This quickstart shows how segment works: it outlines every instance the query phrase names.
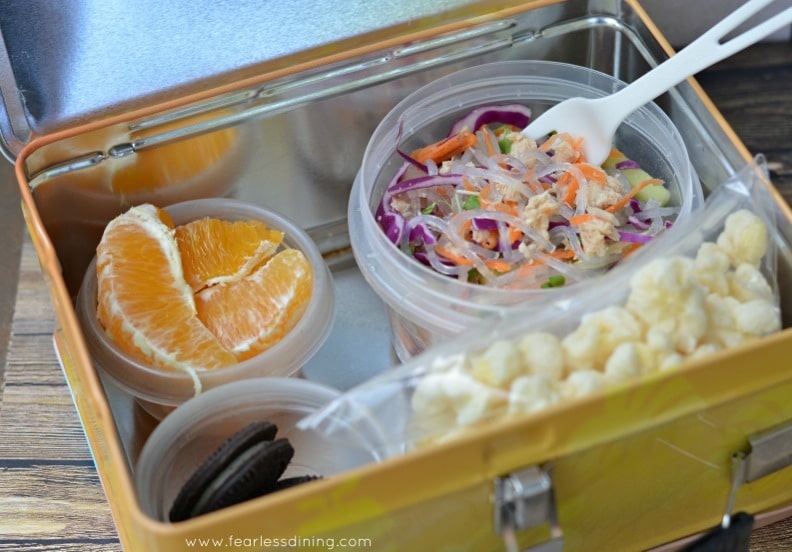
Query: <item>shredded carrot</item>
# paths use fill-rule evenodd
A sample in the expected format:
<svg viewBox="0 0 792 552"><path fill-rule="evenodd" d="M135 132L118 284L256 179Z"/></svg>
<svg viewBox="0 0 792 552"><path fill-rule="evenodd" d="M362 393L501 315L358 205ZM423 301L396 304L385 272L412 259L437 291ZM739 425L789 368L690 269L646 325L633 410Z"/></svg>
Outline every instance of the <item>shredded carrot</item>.
<svg viewBox="0 0 792 552"><path fill-rule="evenodd" d="M451 261L460 266L471 266L475 263L470 259L460 254L454 252L448 248L440 245L435 245L435 250L437 254ZM484 263L487 267L498 272L507 272L511 269L511 265L506 261L495 259L484 261Z"/></svg>
<svg viewBox="0 0 792 552"><path fill-rule="evenodd" d="M632 254L639 249L642 245L641 243L632 243L625 251L622 256L622 260L626 258Z"/></svg>
<svg viewBox="0 0 792 552"><path fill-rule="evenodd" d="M511 244L518 240L522 239L523 233L520 229L515 227L509 226L508 229L508 235L509 243Z"/></svg>
<svg viewBox="0 0 792 552"><path fill-rule="evenodd" d="M463 177L462 182L462 183L464 190L469 191L476 191L476 188L470 181L467 177Z"/></svg>
<svg viewBox="0 0 792 552"><path fill-rule="evenodd" d="M536 172L534 167L528 167L523 182L524 184L537 193L550 189L552 185L549 183L538 180L536 176Z"/></svg>
<svg viewBox="0 0 792 552"><path fill-rule="evenodd" d="M519 212L516 203L510 201L496 202L492 202L486 199L480 197L479 202L482 208L486 210L502 212L516 217L519 216Z"/></svg>
<svg viewBox="0 0 792 552"><path fill-rule="evenodd" d="M553 145L559 140L565 141L571 144L571 138L568 134L564 133L559 133L549 137L546 141L539 146L539 150L545 153L551 149Z"/></svg>
<svg viewBox="0 0 792 552"><path fill-rule="evenodd" d="M491 260L484 263L489 268L498 272L506 273L510 271L512 267L508 262L500 260Z"/></svg>
<svg viewBox="0 0 792 552"><path fill-rule="evenodd" d="M468 131L464 130L459 133L434 143L418 149L412 152L412 158L419 162L424 163L430 159L436 163L440 163L460 154L477 143L476 142L476 136Z"/></svg>
<svg viewBox="0 0 792 552"><path fill-rule="evenodd" d="M518 216L518 210L515 202L507 201L492 201L488 198L493 188L493 182L488 182L481 190L479 194L479 204L482 209L486 210L503 212L514 216Z"/></svg>
<svg viewBox="0 0 792 552"><path fill-rule="evenodd" d="M572 147L576 154L575 161L578 161L583 158L582 147L583 141L583 137L579 137L571 142Z"/></svg>
<svg viewBox="0 0 792 552"><path fill-rule="evenodd" d="M516 273L519 277L523 278L528 276L544 265L543 263L533 260L532 262L528 263L522 265L517 268Z"/></svg>
<svg viewBox="0 0 792 552"><path fill-rule="evenodd" d="M467 235L468 237L472 232L472 221L470 220L465 220L462 224L460 228L460 232L462 237L467 239Z"/></svg>
<svg viewBox="0 0 792 552"><path fill-rule="evenodd" d="M489 133L485 129L482 133L483 135L488 154L489 156L493 156L501 152L498 150L497 152L493 145Z"/></svg>
<svg viewBox="0 0 792 552"><path fill-rule="evenodd" d="M439 245L435 245L435 250L437 254L453 262L458 265L463 266L471 266L474 264L473 261L459 254L452 252L449 248Z"/></svg>
<svg viewBox="0 0 792 552"><path fill-rule="evenodd" d="M602 185L606 183L606 172L600 168L590 164L581 162L573 165L579 169L587 180L594 183Z"/></svg>
<svg viewBox="0 0 792 552"><path fill-rule="evenodd" d="M493 131L496 137L500 138L509 133L518 132L522 130L514 125L502 125L498 127Z"/></svg>
<svg viewBox="0 0 792 552"><path fill-rule="evenodd" d="M579 188L579 181L569 173L563 173L556 183L561 186L566 185L565 195L561 198L563 202L571 206L574 204Z"/></svg>
<svg viewBox="0 0 792 552"><path fill-rule="evenodd" d="M534 258L530 263L524 264L517 269L517 273L522 277L527 275L528 273L541 266L547 266L542 260ZM549 256L561 260L571 260L575 258L575 252L572 250L558 250L548 254Z"/></svg>
<svg viewBox="0 0 792 552"><path fill-rule="evenodd" d="M573 216L568 219L570 224L574 226L578 226L590 221L594 219L593 215L589 213L582 214Z"/></svg>
<svg viewBox="0 0 792 552"><path fill-rule="evenodd" d="M488 181L486 185L482 188L479 194L479 198L480 202L483 201L487 202L488 200L489 194L491 193L493 185L492 182Z"/></svg>
<svg viewBox="0 0 792 552"><path fill-rule="evenodd" d="M607 212L614 213L629 203L630 199L633 197L643 189L650 185L661 185L663 181L655 178L651 178L643 181L634 187L618 201L606 208Z"/></svg>
<svg viewBox="0 0 792 552"><path fill-rule="evenodd" d="M550 253L549 252L549 256L561 260L567 260L572 259L576 256L574 250L557 250Z"/></svg>

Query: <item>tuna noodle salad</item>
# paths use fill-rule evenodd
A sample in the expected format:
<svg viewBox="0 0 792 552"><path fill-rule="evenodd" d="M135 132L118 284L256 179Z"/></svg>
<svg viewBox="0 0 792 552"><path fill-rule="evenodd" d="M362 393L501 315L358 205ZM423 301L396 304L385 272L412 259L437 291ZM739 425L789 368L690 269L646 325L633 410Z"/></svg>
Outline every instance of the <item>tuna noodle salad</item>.
<svg viewBox="0 0 792 552"><path fill-rule="evenodd" d="M506 289L529 289L558 287L575 283L605 271L646 244L671 225L680 208L669 205L670 193L663 181L652 177L636 162L614 147L602 167L587 163L580 138L565 132L553 133L537 142L519 132L530 122L531 109L521 104L479 106L454 123L446 137L410 152L396 148L404 162L386 188L374 216L390 240L410 257L441 274L471 283Z"/></svg>

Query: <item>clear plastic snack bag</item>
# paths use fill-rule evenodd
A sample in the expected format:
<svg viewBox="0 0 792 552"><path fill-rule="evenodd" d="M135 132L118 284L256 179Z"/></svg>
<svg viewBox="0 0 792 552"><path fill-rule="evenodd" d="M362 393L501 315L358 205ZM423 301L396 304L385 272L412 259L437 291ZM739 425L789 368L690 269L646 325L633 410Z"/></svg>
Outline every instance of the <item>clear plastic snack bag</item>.
<svg viewBox="0 0 792 552"><path fill-rule="evenodd" d="M537 309L515 309L478 327L352 389L299 423L330 438L339 437L351 427L374 422L381 432L379 456L384 458L454 437L482 423L509 416L523 416L654 375L683 365L689 359L710 355L778 331L782 328L781 305L777 277L777 255L790 255L790 238L778 232L774 202L768 189L764 158L758 157L712 192L697 216L684 221L685 228L661 249L612 269L599 285Z"/></svg>

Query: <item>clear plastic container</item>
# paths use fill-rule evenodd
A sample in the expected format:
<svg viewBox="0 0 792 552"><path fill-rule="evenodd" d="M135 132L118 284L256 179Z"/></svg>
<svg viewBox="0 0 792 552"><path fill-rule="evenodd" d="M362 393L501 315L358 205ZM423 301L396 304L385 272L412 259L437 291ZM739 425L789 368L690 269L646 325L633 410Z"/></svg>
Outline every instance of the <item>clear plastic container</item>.
<svg viewBox="0 0 792 552"><path fill-rule="evenodd" d="M230 383L197 396L179 407L156 427L146 442L135 470L135 484L142 510L156 520L166 521L172 503L184 483L205 459L228 438L248 424L266 420L278 427L276 438L287 438L296 452L283 477L306 475L329 476L379 460L374 450L382 447L379 427L372 422L364 426L359 419L343 433L328 439L316 431L299 429L295 426L299 420L316 411L340 395L339 391L309 380L290 378L257 378Z"/></svg>
<svg viewBox="0 0 792 552"><path fill-rule="evenodd" d="M225 368L198 372L202 390L206 390L241 379L265 376L290 376L298 374L303 365L312 357L325 341L331 329L335 314L334 292L330 271L315 243L297 224L279 214L262 207L231 199L210 198L181 202L165 208L177 225L208 216L229 220L259 220L284 233L283 246L299 249L304 253L313 270L313 290L305 311L298 323L285 337L270 348L251 358ZM160 420L176 406L195 396L194 380L184 372L169 372L149 366L119 349L107 335L96 317L97 293L95 258L87 270L77 298L77 313L96 368L114 384L135 398L145 410Z"/></svg>
<svg viewBox="0 0 792 552"><path fill-rule="evenodd" d="M534 309L558 300L562 294L571 297L594 285L606 285L607 274L582 284L542 290L507 290L466 283L439 274L406 256L388 239L375 220L374 212L386 186L405 161L394 152L398 141L405 152L445 136L455 121L475 107L483 104L519 102L528 105L535 116L560 101L573 96L602 97L626 85L612 77L584 67L548 61L505 61L468 68L439 79L408 96L385 117L372 135L351 193L348 213L350 237L356 260L365 278L387 305L391 322L394 348L400 359L405 360L491 316L503 314L503 310L516 307ZM652 175L665 181L671 192L670 205L680 206L677 221L685 219L703 203L703 194L682 138L669 117L653 102L633 113L620 128L615 138L615 145ZM662 243L676 232L673 227L623 262L636 262L662 250Z"/></svg>

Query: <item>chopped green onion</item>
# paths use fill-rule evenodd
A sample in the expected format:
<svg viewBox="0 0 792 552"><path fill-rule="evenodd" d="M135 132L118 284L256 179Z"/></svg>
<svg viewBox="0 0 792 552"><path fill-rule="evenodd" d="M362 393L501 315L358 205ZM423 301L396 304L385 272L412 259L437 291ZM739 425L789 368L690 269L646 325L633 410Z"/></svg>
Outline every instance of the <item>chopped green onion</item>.
<svg viewBox="0 0 792 552"><path fill-rule="evenodd" d="M503 138L498 141L499 148L502 154L509 154L511 150L512 145L512 141L506 138Z"/></svg>
<svg viewBox="0 0 792 552"><path fill-rule="evenodd" d="M481 275L477 269L476 268L472 268L468 271L467 278L468 282L471 283L481 283Z"/></svg>
<svg viewBox="0 0 792 552"><path fill-rule="evenodd" d="M471 195L464 201L463 208L466 210L471 210L480 209L481 207L478 196L476 195Z"/></svg>
<svg viewBox="0 0 792 552"><path fill-rule="evenodd" d="M541 284L541 288L547 288L562 287L565 283L565 277L562 275L553 275L548 278L548 280Z"/></svg>
<svg viewBox="0 0 792 552"><path fill-rule="evenodd" d="M430 214L435 210L437 206L436 202L433 202L421 210L421 213L425 215L429 215Z"/></svg>

